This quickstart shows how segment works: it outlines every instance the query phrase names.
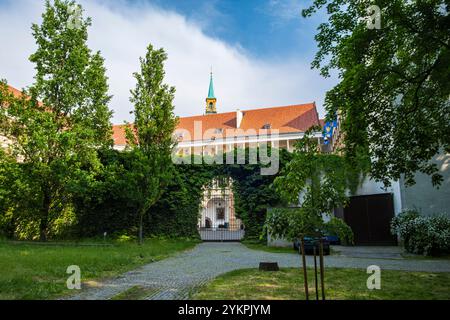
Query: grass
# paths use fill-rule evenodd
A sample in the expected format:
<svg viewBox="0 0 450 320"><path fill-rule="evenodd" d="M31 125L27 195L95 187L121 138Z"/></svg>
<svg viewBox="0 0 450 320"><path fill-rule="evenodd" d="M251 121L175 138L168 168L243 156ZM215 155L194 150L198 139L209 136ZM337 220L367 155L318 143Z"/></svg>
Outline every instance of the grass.
<svg viewBox="0 0 450 320"><path fill-rule="evenodd" d="M163 259L176 252L193 247L199 241L193 240L175 240L147 239L141 247L134 243L117 243L111 242L106 245L102 242L81 242L77 243L69 242L52 243L14 242L0 241L0 300L11 299L50 299L66 295L73 294L75 290L66 289L66 281L70 275L65 272L69 265L78 265L81 271L82 285L87 286L94 286L102 279L115 276L144 264Z"/></svg>
<svg viewBox="0 0 450 320"><path fill-rule="evenodd" d="M268 246L263 243L255 241L249 240L245 240L241 242L241 243L250 249L274 253L297 253L293 248L292 246L288 247L272 247Z"/></svg>
<svg viewBox="0 0 450 320"><path fill-rule="evenodd" d="M401 255L404 259L415 260L435 260L433 261L440 260L450 260L450 255L436 256L426 256L414 254L406 253L401 254Z"/></svg>
<svg viewBox="0 0 450 320"><path fill-rule="evenodd" d="M156 289L147 288L140 286L133 286L127 290L118 294L111 298L113 300L141 300L144 298L148 297L152 293L156 291Z"/></svg>
<svg viewBox="0 0 450 320"><path fill-rule="evenodd" d="M291 253L298 254L298 252L297 251L293 249L293 246L285 247L272 247L260 242L251 240L245 240L241 242L241 243L245 245L248 249L263 251L273 253ZM336 255L340 253L336 252L333 248L330 248L330 251L331 255Z"/></svg>
<svg viewBox="0 0 450 320"><path fill-rule="evenodd" d="M333 300L390 300L435 299L450 300L450 273L434 273L381 270L381 290L367 290L366 282L369 275L363 269L348 269L326 268L325 273L325 283L326 299ZM198 300L255 300L304 300L305 296L302 272L300 268L289 268L274 272L266 272L255 269L248 269L232 271L217 278L193 294L192 298ZM315 291L312 268L308 272L310 298L315 300Z"/></svg>

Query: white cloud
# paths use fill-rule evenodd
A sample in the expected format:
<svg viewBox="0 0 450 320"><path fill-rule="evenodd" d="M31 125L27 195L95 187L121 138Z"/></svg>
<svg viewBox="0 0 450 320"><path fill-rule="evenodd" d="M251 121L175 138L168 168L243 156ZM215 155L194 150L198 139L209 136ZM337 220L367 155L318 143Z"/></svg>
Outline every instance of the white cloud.
<svg viewBox="0 0 450 320"><path fill-rule="evenodd" d="M280 19L289 21L298 18L301 14L301 10L304 6L304 0L269 0L269 1L265 9L265 12L271 15Z"/></svg>
<svg viewBox="0 0 450 320"><path fill-rule="evenodd" d="M139 69L138 57L144 55L146 46L151 43L156 47L164 47L169 57L166 66L166 82L175 86L177 90L175 102L177 114L181 116L200 114L204 113L205 101L208 87L210 66L213 66L215 88L219 112L232 111L237 108L244 109L301 103L316 101L319 111L323 115L322 103L325 92L336 82L332 79L326 80L321 77L316 70L311 70L309 64L311 57L306 60L294 57L283 59L283 48L280 48L280 60L274 61L258 60L240 48L231 46L220 40L208 37L202 32L201 24L197 24L174 12L166 11L142 2L136 5L131 6L122 1L108 2L99 0L81 1L88 16L92 17L93 24L89 31L89 45L94 50L100 50L106 61L111 92L114 96L110 106L114 111L113 123L121 123L125 120L133 121L129 113L132 109L129 99L129 91L135 85L131 74ZM44 2L21 0L7 2L0 7L0 42L2 46L0 53L0 78L6 78L11 85L19 87L27 86L32 83L34 70L28 59L35 47L30 28L32 22L39 22Z"/></svg>

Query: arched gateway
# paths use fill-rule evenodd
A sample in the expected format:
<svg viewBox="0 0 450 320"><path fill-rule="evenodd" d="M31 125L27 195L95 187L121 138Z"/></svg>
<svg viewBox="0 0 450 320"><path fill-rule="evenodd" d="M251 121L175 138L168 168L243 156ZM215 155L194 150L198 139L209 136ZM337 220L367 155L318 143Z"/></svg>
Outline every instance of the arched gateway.
<svg viewBox="0 0 450 320"><path fill-rule="evenodd" d="M204 187L202 203L201 204L198 224L199 232L201 239L205 241L240 241L243 237L245 232L243 222L235 216L234 197L232 189L232 180L222 181L219 184L219 180L215 179L211 183Z"/></svg>

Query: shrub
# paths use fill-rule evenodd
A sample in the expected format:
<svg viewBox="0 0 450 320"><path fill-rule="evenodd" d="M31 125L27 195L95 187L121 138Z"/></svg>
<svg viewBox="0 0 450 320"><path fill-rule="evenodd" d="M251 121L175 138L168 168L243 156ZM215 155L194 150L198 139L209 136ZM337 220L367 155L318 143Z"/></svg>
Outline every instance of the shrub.
<svg viewBox="0 0 450 320"><path fill-rule="evenodd" d="M121 243L123 243L130 242L135 240L135 237L130 236L125 234L121 234L123 235L118 236L116 240Z"/></svg>
<svg viewBox="0 0 450 320"><path fill-rule="evenodd" d="M353 245L354 243L354 235L352 230L349 225L346 224L342 219L332 216L330 220L326 222L324 228L327 234L328 235L333 236L337 236L341 240L342 244L347 245Z"/></svg>
<svg viewBox="0 0 450 320"><path fill-rule="evenodd" d="M338 236L345 244L353 244L353 233L351 229L342 219L332 216L331 215L329 221L324 221L323 216L314 214L311 210L306 210L303 208L272 208L267 214L263 234L268 233L275 237L281 238L285 238L289 240L294 240L302 235L307 236L330 235Z"/></svg>
<svg viewBox="0 0 450 320"><path fill-rule="evenodd" d="M444 215L422 216L415 210L409 210L403 212L396 217L394 217L391 223L391 232L394 234L398 234L404 243L405 250L410 253L421 254L429 256L436 256L448 253L450 253L450 218Z"/></svg>

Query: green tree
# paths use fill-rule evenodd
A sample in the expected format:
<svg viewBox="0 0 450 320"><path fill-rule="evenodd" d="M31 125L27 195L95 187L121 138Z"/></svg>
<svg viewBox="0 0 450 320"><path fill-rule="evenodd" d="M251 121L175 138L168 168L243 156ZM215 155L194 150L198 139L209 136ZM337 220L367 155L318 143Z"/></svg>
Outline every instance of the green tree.
<svg viewBox="0 0 450 320"><path fill-rule="evenodd" d="M46 241L50 224L62 214L62 209L70 200L70 187L74 181L91 179L93 171L100 170L101 165L97 157L97 149L112 144L110 118L112 114L108 108L108 103L110 99L103 60L99 52L92 53L87 44L87 29L92 20L82 18L82 9L74 1L56 0L52 3L46 1L41 25L33 24L32 29L37 46L36 52L30 56L30 61L34 63L36 72L34 85L20 98L8 97L8 106L1 111L1 134L9 138L14 142L9 146L11 153L23 163L21 167L34 184L33 193L26 195L36 199L38 211L39 238Z"/></svg>
<svg viewBox="0 0 450 320"><path fill-rule="evenodd" d="M173 101L175 92L175 88L163 83L165 74L164 65L167 56L163 49L154 50L152 45L148 45L145 57L140 59L141 72L133 74L137 82L135 89L131 91L130 101L134 104L134 126L126 126L126 136L133 155L132 168L129 174L132 175L130 189L134 201L138 204L139 232L139 244L143 243L143 218L162 195L172 175L173 166L171 158L174 145L173 134L179 119L174 115Z"/></svg>
<svg viewBox="0 0 450 320"><path fill-rule="evenodd" d="M0 237L4 236L9 238L13 236L15 230L14 215L16 190L18 190L20 185L23 185L18 164L16 160L5 152L4 150L0 148ZM1 89L0 91L0 97L1 95Z"/></svg>
<svg viewBox="0 0 450 320"><path fill-rule="evenodd" d="M304 137L297 143L290 162L283 168L278 177L274 180L273 185L278 194L287 202L296 206L300 203L300 209L282 209L270 211L266 218L265 230L275 237L281 237L293 240L297 237L301 239L306 236L322 236L326 233L332 233L338 235L343 241L352 242L352 233L348 226L341 220L333 217L333 208L346 206L350 192L354 192L358 184L343 158L339 155L321 152L318 140L312 136L314 132L320 130L320 127L312 127L306 132ZM324 214L328 216L330 222L324 222Z"/></svg>
<svg viewBox="0 0 450 320"><path fill-rule="evenodd" d="M329 76L332 70L338 70L340 83L327 93L325 105L328 112L328 118L333 118L338 113L343 117L342 129L344 133L344 150L347 160L355 166L359 164L359 159L371 162L370 173L372 177L389 185L390 179L399 179L403 174L407 184L414 184L414 172L422 172L431 176L433 184L441 184L442 178L435 164L430 161L439 152L450 152L450 57L450 21L448 0L383 0L367 1L345 0L315 0L312 6L303 11L303 16L308 17L325 8L329 19L320 25L316 37L319 49L311 66L320 69L323 76ZM370 10L369 5L376 5L380 8L381 28L368 28L367 18L376 12Z"/></svg>
<svg viewBox="0 0 450 320"><path fill-rule="evenodd" d="M312 127L306 132L304 137L296 144L291 160L281 172L279 177L275 178L274 185L275 189L287 202L295 204L301 202L301 207L310 212L315 216L320 216L324 213L332 214L334 208L344 206L348 199L348 190L354 191L359 181L356 181L350 184L350 171L340 155L325 153L321 150L318 139L313 137L313 132L322 130L320 127Z"/></svg>
<svg viewBox="0 0 450 320"><path fill-rule="evenodd" d="M313 136L314 132L320 131L321 127L313 127L306 131L304 137L296 144L292 159L283 169L278 177L274 180L273 185L281 197L289 203L296 206L300 203L300 208L278 208L270 210L267 215L264 227L265 231L272 236L291 240L300 239L303 269L305 284L305 289L307 293L306 258L303 244L305 236L319 238L327 234L333 234L339 236L342 241L353 243L353 234L350 228L343 220L336 218L332 215L334 207L343 207L347 203L349 189L355 189L357 184L350 184L351 179L355 175L350 175L345 162L339 155L322 152L318 139ZM328 215L328 222L323 216Z"/></svg>

